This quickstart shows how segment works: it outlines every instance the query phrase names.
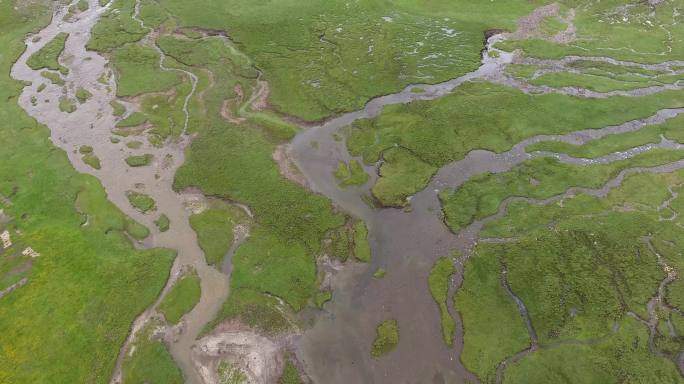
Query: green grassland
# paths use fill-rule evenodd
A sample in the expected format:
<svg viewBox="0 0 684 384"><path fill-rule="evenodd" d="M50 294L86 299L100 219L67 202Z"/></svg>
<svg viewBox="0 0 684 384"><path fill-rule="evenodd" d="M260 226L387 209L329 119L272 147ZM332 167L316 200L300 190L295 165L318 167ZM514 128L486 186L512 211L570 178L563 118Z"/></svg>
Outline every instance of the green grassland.
<svg viewBox="0 0 684 384"><path fill-rule="evenodd" d="M72 113L76 111L77 107L75 103L70 99L66 96L61 96L59 99L59 108L61 112L68 113Z"/></svg>
<svg viewBox="0 0 684 384"><path fill-rule="evenodd" d="M269 334L290 328L292 322L283 313L300 309L307 305L318 291L315 257L321 249L321 243L328 232L344 224L344 218L334 212L328 200L321 196L310 193L281 176L271 156L277 145L284 142L279 126L263 125L249 120L239 126L222 118L221 111L225 99L246 101L249 97L257 75L250 62L228 42L219 38L196 40L165 36L159 40L159 44L169 58L177 61L176 65L197 74L200 79L197 92L202 98L191 103L190 131L199 134L188 149L186 161L176 174L175 188L199 187L205 194L248 205L254 215L250 229L250 236L238 249L232 260L231 295L212 325L226 318L237 318ZM203 228L199 228L197 221L203 221L201 217L193 217L201 245L213 262L219 262L229 247L232 235L225 219L215 218L209 210ZM283 299L288 305L283 309L273 296ZM202 235L212 233L223 233L222 237ZM211 71L213 82L208 81L206 71ZM243 94L241 99L236 89L240 89ZM237 103L234 113L240 112Z"/></svg>
<svg viewBox="0 0 684 384"><path fill-rule="evenodd" d="M371 257L370 248L368 241L368 231L364 222L349 218L345 224L329 232L323 241L323 245L321 253L344 262L348 260L353 259L363 262L369 262Z"/></svg>
<svg viewBox="0 0 684 384"><path fill-rule="evenodd" d="M109 202L102 187L95 178L75 172L63 151L55 149L50 141L48 130L27 115L15 104L22 85L9 79L10 66L23 50L24 35L49 21L50 13L42 2L25 3L15 9L13 2L0 2L0 66L3 74L0 78L1 119L0 141L13 151L0 151L0 191L13 205L1 207L13 219L9 225L22 234L15 239L16 245L27 244L42 255L33 260L27 285L0 299L0 327L2 331L0 353L0 382L15 383L74 383L79 382L108 383L116 358L134 318L154 301L165 283L174 255L171 251L157 249L137 252L123 233L140 236L147 230L128 218Z"/></svg>
<svg viewBox="0 0 684 384"><path fill-rule="evenodd" d="M163 214L161 214L159 218L154 222L155 224L158 228L160 232L165 232L169 230L170 226L170 220L167 215Z"/></svg>
<svg viewBox="0 0 684 384"><path fill-rule="evenodd" d="M546 198L559 194L572 187L598 188L627 168L640 167L648 167L668 163L684 157L684 152L668 150L653 150L628 159L604 165L578 165L564 164L554 158L536 158L515 166L511 171L497 174L482 174L469 180L454 191L444 191L440 193L446 223L454 233L476 220L495 214L501 202L510 196L540 198Z"/></svg>
<svg viewBox="0 0 684 384"><path fill-rule="evenodd" d="M565 72L556 72L542 75L529 82L534 85L544 85L556 88L567 87L577 87L598 92L625 91L652 86L662 85L662 83L652 80L631 81L617 80L605 77L588 74L580 74Z"/></svg>
<svg viewBox="0 0 684 384"><path fill-rule="evenodd" d="M238 296L243 292L266 292L284 299L293 309L301 309L318 290L314 255L318 252L325 233L343 224L345 219L333 212L329 202L324 197L312 194L282 177L271 157L276 145L282 142L269 128L247 123L237 126L221 118L220 110L225 99L236 97L232 83L248 91L251 79L238 76L254 74L242 56L236 56L233 49L217 38L204 41L166 39L159 44L169 56L182 58L186 63L210 69L219 87L208 87L204 92L203 106L206 110L203 125L199 126L198 135L188 150L186 162L176 173L175 187L180 189L192 186L199 187L204 193L247 204L254 214L254 224L250 236L238 249L233 259L233 271L231 281L231 297L226 304L228 308L246 303ZM224 47L205 55L205 43L210 47ZM259 175L259 177L244 177L245 174Z"/></svg>
<svg viewBox="0 0 684 384"><path fill-rule="evenodd" d="M335 177L339 180L342 186L363 185L368 181L369 177L358 160L351 160L349 163L339 162L338 167L335 173Z"/></svg>
<svg viewBox="0 0 684 384"><path fill-rule="evenodd" d="M514 29L516 20L544 2L535 0L477 2L470 0L433 0L430 4L409 0L328 1L142 0L140 18L160 32L154 38L167 57L165 66L192 71L200 80L189 104L189 132L196 135L174 180L174 189L197 188L213 198L208 209L189 218L208 263L220 266L232 243L235 224L249 223L250 235L233 255L230 296L206 331L225 319L237 319L269 336L297 327L294 313L310 305L322 306L333 294L320 290L316 258L324 253L343 261L371 259L366 225L336 211L328 200L284 178L272 158L274 150L291 139L300 129L280 118L282 112L310 122L362 107L370 97L395 92L412 83L436 83L465 73L479 66L484 31L494 28ZM646 326L625 315L627 311L646 318L645 306L664 274L644 239L651 237L655 248L678 271L682 270L677 217L663 224L659 204L670 196L666 186L683 182L682 174L633 176L606 199L579 197L561 206L539 207L513 203L509 214L486 227L483 233L518 239L506 244L480 244L465 267L465 283L454 300L466 326L462 362L485 382L493 381L498 363L531 345L527 330L515 304L500 282L504 264L510 285L526 304L542 348L507 367L505 382L631 382L647 377L653 382L682 382L672 361L657 357L648 350ZM25 275L31 282L0 302L0 329L9 331L9 342L0 346L0 382L107 382L118 350L135 315L148 306L165 282L173 254L164 250L136 252L124 235L143 240L150 231L113 208L96 180L74 173L63 153L52 150L45 131L14 105L19 86L1 78L0 97L13 105L0 114L9 127L0 131L2 142L33 155L0 154L0 192L13 200L11 229L22 231L17 244L30 244L42 253ZM618 124L684 103L684 94L672 91L636 98L585 99L557 94L527 94L509 87L478 81L466 83L441 99L386 107L379 117L355 122L346 138L349 151L371 165L382 160L379 180L372 188L373 197L384 206L405 207L411 195L424 188L439 168L477 148L502 152L526 137ZM148 32L132 19L134 0L115 0L93 30L88 47L109 57L118 84L117 95L139 104L140 109L118 123L118 134L148 122L153 145L181 133L185 117L182 107L192 83L180 72L160 70L158 52L140 39ZM600 55L649 63L684 57L683 46L667 36L683 33L673 2L653 8L642 2L615 13L623 2L574 0L562 4L563 12L576 7L579 41L562 45L543 40L509 41L500 45L506 49L520 48L529 56ZM598 187L625 168L666 163L684 157L676 151L655 151L604 166L569 166L552 159L532 159L503 174L477 176L458 189L441 194L447 223L453 231L494 212L507 196L548 197L576 185ZM676 81L665 73L615 65L575 63L581 74L553 73L529 81L535 84L584 87L600 91L635 88ZM126 382L179 382L183 380L163 344L150 338L150 331L142 333L137 352L125 361ZM678 119L634 133L610 136L582 146L542 142L529 150L555 150L596 156L665 137L679 140ZM0 2L0 37L0 46L15 55L0 56L0 64L7 69L22 47L18 40L32 27L10 6ZM173 324L198 301L199 278L191 273L179 281L159 308ZM454 323L447 311L446 283L454 268L446 257L435 264L427 284L440 309L445 343L453 341ZM397 347L399 336L396 320L380 323L370 355L380 357ZM343 185L364 185L369 178L357 160L340 165L336 175ZM683 348L681 339L669 336L661 319L655 344L671 358ZM272 86L267 111L252 111L248 106L260 78ZM153 198L130 190L130 203L141 212L156 210ZM667 287L667 303L684 306L684 284L679 279ZM53 70L60 50L49 48L35 60ZM542 27L547 36L565 29L559 18L545 18ZM513 76L531 79L536 68L519 66L507 70ZM280 382L300 382L296 368L289 363ZM224 30L229 37L203 37L194 27ZM661 313L684 331L684 319L664 308ZM673 200L668 212L684 208L684 198ZM248 218L233 202L248 205L254 217ZM65 84L56 72L43 75L56 84ZM115 116L125 116L124 106L113 104ZM126 159L143 166L142 157Z"/></svg>
<svg viewBox="0 0 684 384"><path fill-rule="evenodd" d="M61 76L58 74L53 72L45 71L44 71L40 74L44 77L49 80L54 84L61 86L63 86L65 83Z"/></svg>
<svg viewBox="0 0 684 384"><path fill-rule="evenodd" d="M150 154L145 154L143 155L138 155L130 156L125 159L125 162L131 167L140 167L149 165L154 158L154 156Z"/></svg>
<svg viewBox="0 0 684 384"><path fill-rule="evenodd" d="M353 252L356 259L363 262L370 262L372 256L368 239L368 229L363 221L359 221L354 224L353 232L354 234L353 240L354 248Z"/></svg>
<svg viewBox="0 0 684 384"><path fill-rule="evenodd" d="M684 47L675 39L668 36L681 36L684 27L681 22L683 16L675 10L679 7L678 2L664 2L655 6L641 2L632 2L626 7L624 1L614 0L595 2L580 0L566 2L565 5L573 7L577 13L573 21L576 28L577 39L570 44L557 44L550 41L538 39L505 41L498 46L507 49L522 49L526 55L545 58L558 58L568 55L591 56L606 56L621 60L645 63L656 63L668 60L681 60L684 56Z"/></svg>
<svg viewBox="0 0 684 384"><path fill-rule="evenodd" d="M75 93L75 96L78 101L82 104L92 97L92 95L90 92L83 88L78 88Z"/></svg>
<svg viewBox="0 0 684 384"><path fill-rule="evenodd" d="M126 110L126 108L120 103L114 100L110 102L110 104L113 109L113 115L116 116L121 116L125 114Z"/></svg>
<svg viewBox="0 0 684 384"><path fill-rule="evenodd" d="M180 135L184 127L185 115L182 108L185 100L191 89L191 85L189 81L184 81L175 87L175 91L169 95L167 94L156 94L145 96L142 101L142 111L153 126L151 133L162 138L173 137Z"/></svg>
<svg viewBox="0 0 684 384"><path fill-rule="evenodd" d="M134 342L131 344L131 348L135 348L131 353L127 354L123 364L123 383L128 384L148 384L152 383L179 384L183 383L183 377L180 369L176 366L163 341L155 337L154 332L155 328L161 325L159 321L154 320L147 323L143 329L139 331Z"/></svg>
<svg viewBox="0 0 684 384"><path fill-rule="evenodd" d="M162 313L169 324L174 325L199 302L201 294L200 279L194 270L186 273L177 280L175 284L159 305L158 310Z"/></svg>
<svg viewBox="0 0 684 384"><path fill-rule="evenodd" d="M82 157L82 161L94 169L98 170L101 169L101 164L100 160L98 156L92 153L87 153L89 154L84 154Z"/></svg>
<svg viewBox="0 0 684 384"><path fill-rule="evenodd" d="M116 126L118 128L126 128L139 126L146 123L148 120L144 113L137 112L133 112L128 116L117 123Z"/></svg>
<svg viewBox="0 0 684 384"><path fill-rule="evenodd" d="M156 210L156 203L153 198L146 194L134 191L127 191L126 195L130 203L134 208L142 213L147 213L147 212Z"/></svg>
<svg viewBox="0 0 684 384"><path fill-rule="evenodd" d="M452 347L454 335L456 323L449 313L447 305L449 281L452 274L456 272L452 259L448 257L441 257L434 265L431 271L428 279L428 283L432 296L438 305L440 313L442 330L444 341L447 346Z"/></svg>
<svg viewBox="0 0 684 384"><path fill-rule="evenodd" d="M386 320L379 324L376 330L376 335L371 352L371 356L376 357L380 357L394 350L399 342L399 330L396 320Z"/></svg>
<svg viewBox="0 0 684 384"><path fill-rule="evenodd" d="M684 97L681 92L664 92L653 95L635 98L617 96L603 99L590 99L554 94L531 95L509 87L484 82L472 82L464 84L446 96L430 101L418 101L407 104L387 106L378 118L359 120L353 124L347 143L348 148L352 155L361 155L366 163L374 163L382 157L381 177L373 188L373 194L382 204L392 206L404 206L406 197L424 188L438 168L452 161L461 159L471 150L484 149L496 152L503 152L525 138L539 134L558 134L586 128L599 128L649 116L662 108L681 106L684 101Z"/></svg>
<svg viewBox="0 0 684 384"><path fill-rule="evenodd" d="M684 179L684 173L679 171L671 174L641 174L628 176L622 186L614 190L604 200L585 195L547 206L530 205L522 202L513 204L506 216L486 226L482 236L513 237L516 241L504 244L480 244L466 266L464 285L456 297L456 304L463 317L465 333L463 357L464 364L486 382L493 382L495 369L499 362L530 345L527 331L515 304L499 283L503 264L507 265L509 286L525 303L539 339L540 349L507 367L504 383L534 383L563 382L596 383L638 382L645 379L655 383L683 382L673 361L682 349L681 338L671 336L662 323L670 316L681 316L674 313L661 315L656 339L674 349L674 353L661 349L670 358L659 358L648 349L648 328L625 313L629 311L647 319L646 304L665 275L647 244L651 241L666 263L678 271L684 266L677 248L682 239L678 221L662 221L660 204L671 196L667 187L680 184ZM670 287L666 301L673 306L676 301L671 295L677 288ZM678 198L673 201L673 206L683 200Z"/></svg>
<svg viewBox="0 0 684 384"><path fill-rule="evenodd" d="M55 38L46 44L39 50L29 57L27 61L27 65L34 70L43 69L48 69L62 72L66 69L60 65L58 59L64 49L66 40L68 36L68 33L61 32L56 35Z"/></svg>
<svg viewBox="0 0 684 384"><path fill-rule="evenodd" d="M660 124L646 126L637 131L608 135L600 139L591 141L581 145L574 145L569 143L555 142L542 142L531 145L527 147L527 152L542 151L564 153L574 157L583 158L594 158L606 155L615 152L623 151L643 145L659 143L662 140L661 135L671 140L678 142L684 142L684 135L682 129L684 126L684 116L678 116Z"/></svg>
<svg viewBox="0 0 684 384"><path fill-rule="evenodd" d="M93 27L90 40L87 44L86 49L107 52L115 48L121 47L128 43L133 43L142 39L147 32L131 17L133 14L135 1L131 0L116 0L105 14L101 18L97 24Z"/></svg>
<svg viewBox="0 0 684 384"><path fill-rule="evenodd" d="M175 72L161 70L158 65L159 61L159 55L154 49L136 44L128 44L112 51L111 60L116 72L117 80L117 96L121 97L130 96L136 96L144 93L165 91L181 82L182 78Z"/></svg>
<svg viewBox="0 0 684 384"><path fill-rule="evenodd" d="M437 170L437 168L423 161L410 151L403 148L389 148L382 153L383 162L380 168L380 177L372 189L373 196L385 206L402 207L408 205L407 197L420 190L425 187L433 175Z"/></svg>
<svg viewBox="0 0 684 384"><path fill-rule="evenodd" d="M208 264L216 266L219 268L223 265L223 260L232 244L234 239L234 229L235 225L247 222L246 214L239 208L224 202L216 200L211 202L208 208L202 212L191 215L190 219L190 223L193 229L197 234L199 244L203 251Z"/></svg>
<svg viewBox="0 0 684 384"><path fill-rule="evenodd" d="M319 0L304 2L290 0L273 3L228 1L219 3L211 0L190 3L177 0L163 0L159 3L176 18L180 26L213 28L227 31L239 47L254 60L272 86L271 103L279 111L309 120L317 120L337 113L359 109L370 97L395 92L411 83L422 82L434 83L454 78L479 66L484 31L493 28L514 28L515 18L531 11L538 2L518 0L488 4L463 0L455 1L442 0L434 1L427 7L410 0L352 2Z"/></svg>
<svg viewBox="0 0 684 384"><path fill-rule="evenodd" d="M286 363L281 376L279 379L278 384L301 384L302 382L301 377L299 371L295 365L294 365L290 359Z"/></svg>

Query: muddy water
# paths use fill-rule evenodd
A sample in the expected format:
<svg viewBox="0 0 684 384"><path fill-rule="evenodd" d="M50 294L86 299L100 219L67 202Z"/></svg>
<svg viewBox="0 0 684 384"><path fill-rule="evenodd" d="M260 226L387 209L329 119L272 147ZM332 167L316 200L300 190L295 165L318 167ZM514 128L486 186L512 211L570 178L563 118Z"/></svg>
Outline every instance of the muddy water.
<svg viewBox="0 0 684 384"><path fill-rule="evenodd" d="M372 99L363 110L343 115L322 125L303 132L295 138L290 147L289 154L305 176L313 189L331 198L342 209L366 221L373 255L371 266L355 265L338 272L332 281L333 298L315 324L300 337L297 343L297 353L314 382L327 383L371 382L376 383L457 383L477 379L463 368L459 359L462 342L462 329L458 315L455 347L449 351L442 342L439 314L427 287L428 272L436 259L458 250L461 255L457 262L458 271L453 280L450 299L462 280L462 268L478 239L479 232L486 220L474 223L455 235L449 232L441 220L438 193L441 189L457 187L472 177L487 172L504 172L532 157L553 156L566 163L577 164L604 164L628 158L655 148L682 148L677 144L667 140L594 159L579 159L559 154L539 152L527 153L526 148L532 144L549 140L580 144L611 134L635 131L647 125L660 123L683 113L684 109L664 109L649 117L599 129L586 129L563 135L542 135L528 138L502 154L479 150L470 152L464 159L449 164L441 169L426 188L412 197L410 212L393 209L371 209L361 199L374 180L363 187L340 189L333 173L339 160L349 161L350 157L343 144L332 139L333 133L359 119L377 116L385 105L432 99L448 93L463 82L478 78L502 82L502 67L514 60L513 56L500 51L497 59L485 54L482 65L478 70L442 84L409 86L400 93ZM400 342L397 350L380 359L372 359L369 354L377 323L390 318L397 319L400 331ZM379 280L371 276L378 267L386 268L387 276ZM488 50L492 50L491 45L501 37L495 36L489 40ZM410 91L417 86L425 90L422 94Z"/></svg>
<svg viewBox="0 0 684 384"><path fill-rule="evenodd" d="M466 379L475 381L475 377L462 368L459 362L460 341L450 351L444 344L436 308L427 286L427 275L437 257L451 254L459 246L459 240L450 234L438 215L439 208L432 196L424 199L430 206L414 201L414 211L408 212L392 209L371 209L362 201L361 195L368 192L368 187L340 189L333 175L338 160L350 159L343 144L332 139L332 133L358 119L377 116L384 105L432 99L446 94L464 82L491 73L499 72L513 56L502 52L497 59L487 57L479 69L462 77L436 85L413 85L396 94L381 97L371 100L363 110L343 115L321 126L304 131L293 140L290 149L290 155L308 180L313 189L328 196L344 210L364 220L368 226L373 259L371 266L357 265L346 268L333 279L334 296L312 329L304 333L298 343L298 356L315 382L326 383L426 383L462 382ZM380 359L370 359L370 351L377 323L390 318L397 320L400 331L400 343L396 351ZM388 274L382 279L373 279L372 274L379 267L385 268ZM411 92L414 87L423 88L423 93ZM310 144L315 141L319 143L315 148Z"/></svg>
<svg viewBox="0 0 684 384"><path fill-rule="evenodd" d="M304 333L297 343L298 356L316 383L448 383L478 380L460 365L461 331L459 324L454 348L450 350L443 344L438 312L427 287L427 277L434 260L458 249L462 255L453 286L460 285L462 264L472 250L484 221L472 224L454 237L442 223L436 194L441 188L458 186L472 176L486 172L502 172L534 156L557 156L563 162L582 164L589 162L605 163L629 157L657 147L671 148L677 145L666 141L591 160L573 158L547 153L527 153L524 148L533 143L548 140L581 143L612 133L627 132L672 118L684 110L663 110L651 117L597 130L585 130L566 135L539 136L528 139L502 154L474 150L465 158L441 169L427 188L413 197L411 212L389 209L370 209L360 197L368 192L368 187L340 189L332 174L339 160L349 160L344 144L332 140L332 133L360 118L377 116L384 105L438 98L464 82L475 78L500 79L503 67L514 57L501 51L496 59L486 55L479 69L462 77L436 85L416 85L425 91L415 94L409 86L401 92L371 100L363 110L338 117L321 126L301 132L291 145L290 154L314 189L330 197L339 207L368 222L373 258L371 265L358 264L342 269L333 280L334 298L312 328ZM183 160L183 151L188 141L186 136L159 149L147 145L137 150L125 148L124 141L117 145L109 142L111 131L116 122L108 102L114 99L116 85L111 77L106 86L97 82L101 74L109 71L105 57L84 49L92 27L106 7L100 7L97 0L89 0L90 8L69 23L61 21L68 7L58 9L51 24L37 34L42 39L34 44L32 35L27 38L27 50L12 69L12 77L33 82L24 89L18 103L36 119L50 128L53 142L67 152L76 169L99 178L112 201L127 214L151 228L153 233L144 246L167 247L179 251L169 281L157 303L161 300L183 268L189 264L198 271L202 283L202 296L199 304L167 338L174 358L186 376L186 382L197 383L201 381L191 356L196 336L203 325L212 318L228 294L229 264L224 265L224 274L206 265L194 233L188 225L189 212L183 203L190 197L177 194L171 188L174 173ZM26 59L61 31L70 33L62 59L69 69L65 88L50 84L26 65ZM380 359L371 359L369 354L377 323L388 318L398 319L401 337L398 350ZM138 190L153 196L158 206L157 214L143 215L132 209L125 195L126 190ZM72 97L78 87L85 87L94 96L71 114L59 112L58 100L63 94ZM113 381L120 381L122 359L135 333L155 313L153 305L136 320L129 338L121 351ZM93 170L83 163L77 150L82 145L91 145L102 162L102 170ZM150 167L130 168L123 161L129 154L154 153L155 161ZM171 218L171 230L160 234L153 223L160 212ZM149 35L145 41L160 52L162 70L182 72L195 86L197 78L189 72L163 67L163 56ZM387 276L380 280L371 277L377 267L386 268ZM40 94L36 90L41 83L49 84ZM32 105L31 96L37 96L37 105ZM310 145L312 141L318 142L317 149ZM187 97L184 106L187 121Z"/></svg>
<svg viewBox="0 0 684 384"><path fill-rule="evenodd" d="M101 7L97 0L89 0L90 9L78 15L70 22L61 21L69 6L60 7L47 27L26 39L27 50L12 68L11 74L15 79L31 81L19 98L19 104L32 116L49 127L53 143L66 151L76 170L97 177L105 188L109 199L128 215L150 228L152 233L143 246L172 248L178 252L169 280L158 302L169 289L182 269L189 265L196 269L201 279L202 295L199 304L184 319L180 336L169 345L173 356L187 377L187 382L200 382L191 361L190 352L196 336L207 320L212 318L228 294L228 276L207 265L188 222L189 213L184 206L184 196L175 193L171 188L175 171L183 161L183 151L187 143L186 137L157 149L147 144L136 150L126 148L125 142L136 138L125 138L118 145L110 142L111 131L117 122L108 103L115 98L116 85L112 76L106 85L97 82L101 74L110 72L106 59L97 53L85 50L91 29L107 7ZM66 88L52 84L26 65L26 59L60 32L70 33L62 58L62 64L69 68L69 74L65 77ZM136 190L152 196L157 204L157 212L145 215L133 210L126 197L126 190ZM66 95L72 98L79 86L86 89L94 95L71 114L60 112L58 106L60 97ZM102 164L101 170L95 170L84 164L76 150L82 145L91 145ZM148 167L129 168L124 160L128 155L154 153L155 161ZM160 234L153 222L163 212L171 219L170 231ZM136 332L155 311L152 306L136 320L128 344ZM120 381L121 362L127 347L123 346L112 382ZM37 93L38 86L44 83L48 86L41 92ZM30 102L33 95L39 100L35 106ZM34 36L40 36L40 41L33 42Z"/></svg>

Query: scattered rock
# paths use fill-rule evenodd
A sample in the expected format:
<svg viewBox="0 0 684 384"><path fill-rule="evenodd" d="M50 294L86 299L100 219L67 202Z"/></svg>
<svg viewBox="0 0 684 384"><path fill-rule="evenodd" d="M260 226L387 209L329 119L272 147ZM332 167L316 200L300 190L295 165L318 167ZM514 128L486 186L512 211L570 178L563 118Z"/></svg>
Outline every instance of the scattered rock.
<svg viewBox="0 0 684 384"><path fill-rule="evenodd" d="M22 255L26 256L30 256L32 258L36 258L40 256L41 255L30 247L28 247L22 251Z"/></svg>
<svg viewBox="0 0 684 384"><path fill-rule="evenodd" d="M12 244L11 237L9 231L5 230L0 235L0 241L2 241L3 248L5 249L9 248Z"/></svg>

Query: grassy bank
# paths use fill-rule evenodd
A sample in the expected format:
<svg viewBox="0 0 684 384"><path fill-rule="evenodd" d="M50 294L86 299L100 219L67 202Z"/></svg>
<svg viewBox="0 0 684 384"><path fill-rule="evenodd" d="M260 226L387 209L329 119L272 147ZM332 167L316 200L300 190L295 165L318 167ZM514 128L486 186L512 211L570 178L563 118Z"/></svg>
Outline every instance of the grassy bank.
<svg viewBox="0 0 684 384"><path fill-rule="evenodd" d="M65 153L51 145L48 130L26 115L15 103L22 86L8 78L11 63L24 50L23 39L26 33L48 22L51 13L40 3L24 4L16 9L10 1L0 4L0 66L4 75L0 78L0 118L5 122L0 133L0 141L13 151L0 151L0 192L12 203L1 208L12 218L11 227L22 233L19 240L42 254L34 260L27 284L0 300L0 327L3 335L0 350L0 381L11 383L29 382L33 383L78 382L108 383L116 358L134 318L154 301L165 283L174 255L172 251L158 250L136 251L124 234L145 232L145 228L126 217L107 200L103 188L95 178L77 173L71 166ZM89 224L83 227L86 216Z"/></svg>
<svg viewBox="0 0 684 384"><path fill-rule="evenodd" d="M511 237L517 240L503 244L480 244L466 266L464 285L457 295L456 304L463 317L465 331L463 362L486 382L493 382L495 369L499 362L530 345L527 331L515 304L500 285L501 263L507 264L509 286L524 302L539 339L540 349L507 368L504 382L517 383L542 383L559 381L563 377L571 377L578 382L617 382L646 380L659 383L682 382L673 362L681 349L681 341L669 335L664 323L668 317L677 315L661 312L656 336L667 359L649 352L647 327L627 315L628 311L647 319L646 306L665 274L647 244L649 238L668 264L678 271L684 265L673 251L681 241L677 223L660 221L660 204L671 196L666 186L681 184L684 176L680 170L672 174L642 174L629 176L622 186L603 199L582 195L559 204L540 206L518 203L511 207L508 215L488 225L482 235ZM506 340L504 346L494 340Z"/></svg>
<svg viewBox="0 0 684 384"><path fill-rule="evenodd" d="M405 205L405 198L424 188L435 171L449 162L462 159L467 153L475 149L482 149L498 152L506 151L525 138L541 134L559 134L581 129L599 128L653 115L658 109L681 106L684 102L684 95L680 92L666 92L638 98L622 97L613 97L602 99L592 99L553 94L527 94L514 88L483 82L472 82L464 84L446 96L430 101L418 101L407 104L387 106L378 118L356 121L353 125L347 142L348 148L352 154L362 156L367 163L374 163L382 157L384 161L381 171L381 177L374 187L374 195L385 205Z"/></svg>

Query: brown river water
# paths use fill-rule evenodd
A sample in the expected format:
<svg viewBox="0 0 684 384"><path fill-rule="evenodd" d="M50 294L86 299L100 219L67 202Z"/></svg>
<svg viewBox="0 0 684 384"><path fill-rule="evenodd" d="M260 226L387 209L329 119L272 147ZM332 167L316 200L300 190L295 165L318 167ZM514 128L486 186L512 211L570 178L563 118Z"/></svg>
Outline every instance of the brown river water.
<svg viewBox="0 0 684 384"><path fill-rule="evenodd" d="M483 221L474 223L456 235L450 232L442 221L437 193L444 188L453 188L482 172L503 172L534 156L555 156L564 162L577 164L604 163L624 159L654 148L680 148L669 140L592 160L574 158L551 153L526 153L525 148L530 144L547 140L581 143L610 134L637 130L646 125L661 122L682 113L684 109L663 110L650 117L611 127L529 138L501 154L478 150L442 168L426 188L411 198L411 211L370 208L360 197L369 192L369 185L342 189L332 174L339 160L351 159L343 143L333 139L332 134L358 119L377 116L385 105L432 99L445 95L465 81L479 78L515 85L501 76L504 66L514 60L513 55L499 51L496 58L490 58L491 44L503 36L490 37L481 66L475 71L438 85L413 85L395 94L374 98L362 110L342 115L321 125L303 130L288 147L288 154L303 173L312 189L329 197L335 205L367 223L373 258L370 264L352 264L332 269L333 298L322 311L308 310L300 316L313 324L293 338L297 357L315 383L458 383L479 381L461 365L462 329L458 315L450 308L458 323L454 348L448 349L443 342L438 309L430 294L427 283L429 271L436 260L457 250L461 252L450 295L461 282L462 266L476 244ZM178 252L169 281L156 303L136 319L128 340L121 351L111 383L120 383L122 360L137 331L156 313L155 309L184 267L192 266L201 277L202 299L176 329L168 330L167 345L189 383L199 383L208 381L199 350L209 355L219 349L221 340L263 344L269 353L262 363L268 366L277 351L269 341L249 333L224 332L221 337L196 342L200 329L212 319L229 294L230 264L220 271L206 264L194 232L189 226L190 202L205 201L200 193L179 194L171 189L175 171L183 162L185 149L191 138L185 135L159 149L147 144L139 149L126 148L125 143L136 138L124 138L120 144L110 143L111 131L116 123L109 102L115 99L116 85L112 75L105 85L97 82L101 75L110 72L106 58L85 48L92 27L107 8L99 5L98 0L89 0L90 10L77 15L72 22L61 21L69 6L58 8L51 23L44 29L26 38L27 50L12 68L11 74L15 79L33 82L21 95L19 103L29 114L50 128L53 143L67 152L76 170L97 177L106 189L109 199L128 215L149 227L153 234L140 246L172 248ZM70 70L64 87L54 85L26 65L26 60L59 32L70 33L61 61ZM397 319L401 340L395 351L379 359L370 358L370 351L377 324L386 319ZM132 208L125 196L128 189L143 192L157 200L157 213L144 215ZM94 95L70 114L59 112L59 98L64 95L72 97L80 86ZM103 164L100 170L93 169L83 163L77 149L82 145L90 145ZM150 167L131 168L124 161L127 155L153 153L156 158ZM161 234L152 222L163 212L171 219L170 231ZM195 85L197 80L192 73L164 67L162 53L148 36L145 42L160 52L162 70L179 72ZM383 279L375 279L371 274L381 267L388 271ZM533 91L576 93L572 90L534 89ZM370 185L377 176L376 166L368 166L372 175ZM38 94L37 89L43 82L48 86ZM136 105L125 103L130 114ZM411 90L416 87L423 88L422 94ZM31 101L32 96L38 97L35 106Z"/></svg>

